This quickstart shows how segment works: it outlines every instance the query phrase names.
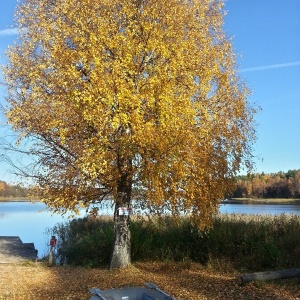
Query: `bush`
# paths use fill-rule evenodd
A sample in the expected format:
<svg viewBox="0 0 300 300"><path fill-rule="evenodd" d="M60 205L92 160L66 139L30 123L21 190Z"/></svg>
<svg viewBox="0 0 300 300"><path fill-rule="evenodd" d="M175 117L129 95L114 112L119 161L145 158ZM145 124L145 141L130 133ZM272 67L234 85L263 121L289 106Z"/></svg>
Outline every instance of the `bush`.
<svg viewBox="0 0 300 300"><path fill-rule="evenodd" d="M203 263L218 261L230 262L231 266L238 269L259 271L261 270L300 267L300 224L299 217L294 215L267 216L239 215L217 215L214 220L212 228L206 232L199 232L196 227L192 225L188 218L183 217L175 222L171 217L155 218L151 220L139 219L131 221L132 249L132 261L146 260L175 261L192 261ZM97 266L109 264L110 256L112 251L113 231L113 220L83 218L74 220L66 224L58 224L52 231L58 238L58 244L57 255L60 262L76 265Z"/></svg>
<svg viewBox="0 0 300 300"><path fill-rule="evenodd" d="M101 219L94 219L86 217L81 219L75 219L65 224L57 224L52 230L53 235L56 235L58 240L57 247L57 252L56 256L58 261L62 264L66 263L74 265L99 266L108 264L110 259L113 234L113 222Z"/></svg>

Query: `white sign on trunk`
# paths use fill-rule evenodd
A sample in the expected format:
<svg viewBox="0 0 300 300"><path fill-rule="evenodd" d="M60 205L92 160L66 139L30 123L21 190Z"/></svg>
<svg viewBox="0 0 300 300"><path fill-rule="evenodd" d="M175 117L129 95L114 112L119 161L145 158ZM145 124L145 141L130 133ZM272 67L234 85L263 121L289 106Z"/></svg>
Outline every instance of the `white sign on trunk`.
<svg viewBox="0 0 300 300"><path fill-rule="evenodd" d="M129 215L133 214L133 212L132 208L123 207L119 207L121 208L118 208L118 214L119 216L124 215Z"/></svg>

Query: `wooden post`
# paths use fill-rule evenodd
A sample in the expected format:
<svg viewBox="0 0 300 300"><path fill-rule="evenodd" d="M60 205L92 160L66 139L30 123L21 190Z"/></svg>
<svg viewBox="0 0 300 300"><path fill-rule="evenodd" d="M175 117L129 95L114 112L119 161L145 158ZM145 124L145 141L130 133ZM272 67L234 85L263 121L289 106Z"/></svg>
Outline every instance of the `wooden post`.
<svg viewBox="0 0 300 300"><path fill-rule="evenodd" d="M55 236L52 236L51 240L50 241L50 245L49 260L49 266L53 266L55 264L54 253L55 246L57 241Z"/></svg>
<svg viewBox="0 0 300 300"><path fill-rule="evenodd" d="M300 269L287 269L285 270L269 271L263 272L259 272L241 275L240 278L242 283L246 283L252 281L262 281L279 279L283 279L296 277L300 277Z"/></svg>
<svg viewBox="0 0 300 300"><path fill-rule="evenodd" d="M54 252L53 254L54 250L54 246L50 246L49 259L49 266L53 266L54 264Z"/></svg>

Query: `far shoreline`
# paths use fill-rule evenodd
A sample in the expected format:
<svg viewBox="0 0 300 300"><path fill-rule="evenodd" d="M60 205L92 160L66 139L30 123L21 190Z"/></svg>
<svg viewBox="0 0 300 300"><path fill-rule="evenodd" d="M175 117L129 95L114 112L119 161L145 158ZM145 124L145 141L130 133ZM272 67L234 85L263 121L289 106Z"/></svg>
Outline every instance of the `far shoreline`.
<svg viewBox="0 0 300 300"><path fill-rule="evenodd" d="M228 199L221 200L221 204L272 204L300 204L300 199L298 198L226 198ZM30 199L27 197L14 197L10 196L8 197L0 197L0 202L39 202L39 200L37 199Z"/></svg>
<svg viewBox="0 0 300 300"><path fill-rule="evenodd" d="M0 202L38 202L38 200L32 200L27 197L14 197L11 196L7 197L0 197Z"/></svg>
<svg viewBox="0 0 300 300"><path fill-rule="evenodd" d="M237 204L251 204L249 203L256 204L300 204L300 199L298 198L229 198L224 200L220 203Z"/></svg>

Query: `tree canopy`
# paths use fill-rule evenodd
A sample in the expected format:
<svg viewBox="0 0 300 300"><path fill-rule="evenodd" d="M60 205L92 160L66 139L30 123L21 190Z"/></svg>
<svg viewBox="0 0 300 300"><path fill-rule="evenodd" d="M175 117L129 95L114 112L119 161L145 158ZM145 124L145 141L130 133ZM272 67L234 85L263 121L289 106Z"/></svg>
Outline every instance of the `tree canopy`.
<svg viewBox="0 0 300 300"><path fill-rule="evenodd" d="M4 71L9 93L6 115L13 128L20 133L21 138L32 138L29 151L37 162L31 173L36 179L43 201L55 210L76 209L77 204L86 207L108 198L114 199L117 208L134 204L154 212L162 212L167 210L175 215L186 211L202 227L208 224L225 192L231 187L231 180L243 164L250 168L252 145L255 139L254 120L255 109L247 99L248 91L237 74L233 49L222 28L223 22L222 2L206 0L100 0L25 0L16 13L21 35L19 41L7 51L9 62Z"/></svg>

